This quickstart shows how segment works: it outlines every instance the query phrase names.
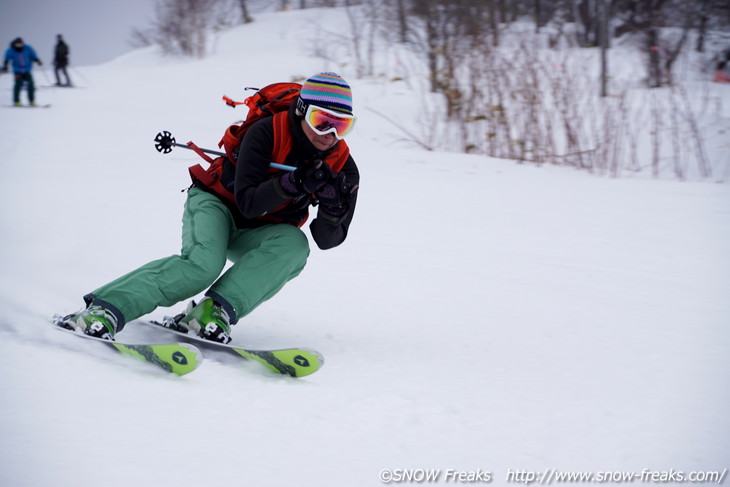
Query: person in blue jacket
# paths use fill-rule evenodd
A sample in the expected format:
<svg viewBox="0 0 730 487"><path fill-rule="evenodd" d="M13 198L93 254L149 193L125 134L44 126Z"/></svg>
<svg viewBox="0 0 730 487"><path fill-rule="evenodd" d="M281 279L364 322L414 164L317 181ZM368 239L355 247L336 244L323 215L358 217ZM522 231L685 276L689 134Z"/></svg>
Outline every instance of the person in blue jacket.
<svg viewBox="0 0 730 487"><path fill-rule="evenodd" d="M42 66L42 62L38 57L32 46L24 44L22 38L18 37L11 44L5 54L3 67L3 71L8 72L8 63L12 61L12 66L15 77L15 81L13 93L13 101L15 106L20 106L20 92L23 86L27 85L28 95L30 105L35 105L35 87L33 78L31 73L33 61Z"/></svg>

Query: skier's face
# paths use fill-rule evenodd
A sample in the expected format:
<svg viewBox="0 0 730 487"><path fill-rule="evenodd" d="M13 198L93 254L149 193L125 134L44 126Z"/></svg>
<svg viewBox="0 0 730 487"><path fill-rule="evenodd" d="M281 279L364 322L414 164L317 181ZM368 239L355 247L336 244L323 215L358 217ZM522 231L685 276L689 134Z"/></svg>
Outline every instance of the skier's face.
<svg viewBox="0 0 730 487"><path fill-rule="evenodd" d="M333 132L327 133L323 135L318 134L308 125L304 119L302 119L301 124L303 130L308 139L317 150L322 151L329 149L335 145L337 141L337 139Z"/></svg>

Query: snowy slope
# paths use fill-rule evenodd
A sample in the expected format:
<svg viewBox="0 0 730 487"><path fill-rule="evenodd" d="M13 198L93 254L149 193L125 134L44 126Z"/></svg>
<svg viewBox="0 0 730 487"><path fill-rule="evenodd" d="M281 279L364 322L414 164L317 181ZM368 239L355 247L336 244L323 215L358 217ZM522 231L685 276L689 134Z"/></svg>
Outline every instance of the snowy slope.
<svg viewBox="0 0 730 487"><path fill-rule="evenodd" d="M476 156L424 152L403 147L382 120L366 108L413 107L416 98L404 88L351 78L346 67L326 64L305 50L307 19L343 21L335 10L261 15L255 23L219 36L215 54L199 62L162 59L150 48L83 71L86 89L39 91L39 100L54 104L49 110L1 110L2 179L0 185L0 486L257 485L378 486L381 469L412 468L493 472L493 485L505 485L510 469L582 471L724 470L730 449L729 393L730 189L729 185L601 178L562 168L528 166ZM233 339L258 347L305 345L324 352L327 363L319 373L301 380L271 376L253 364L226 364L207 359L198 371L178 379L52 330L46 322L53 313L76 311L84 293L150 260L177 252L188 165L198 158L181 148L166 156L154 152L152 138L161 129L212 148L224 127L242 115L219 102L221 94L243 98L242 87L305 76L323 69L338 69L353 85L360 120L350 142L363 177L357 216L346 244L326 252L314 249L304 273L238 325ZM153 340L162 336L132 323L123 333L126 339ZM9 98L9 77L2 77L0 87ZM258 41L265 34L273 40L264 46Z"/></svg>

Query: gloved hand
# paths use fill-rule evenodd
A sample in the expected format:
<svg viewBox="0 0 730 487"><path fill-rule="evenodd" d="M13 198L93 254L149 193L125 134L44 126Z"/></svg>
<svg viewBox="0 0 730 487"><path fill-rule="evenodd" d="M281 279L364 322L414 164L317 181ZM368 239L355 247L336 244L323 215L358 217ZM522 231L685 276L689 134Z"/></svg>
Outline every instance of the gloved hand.
<svg viewBox="0 0 730 487"><path fill-rule="evenodd" d="M280 184L282 189L293 196L311 193L315 193L327 183L332 176L331 170L328 164L322 160L318 159L313 161L309 161L305 163L292 172L283 175L280 179Z"/></svg>
<svg viewBox="0 0 730 487"><path fill-rule="evenodd" d="M333 175L330 181L323 185L320 190L315 193L319 201L320 207L329 214L335 216L340 216L344 214L348 211L350 201L358 189L359 185L352 185L346 178L345 173L338 173Z"/></svg>
<svg viewBox="0 0 730 487"><path fill-rule="evenodd" d="M7 64L4 64L0 70L2 72L6 73L8 72L8 68Z"/></svg>
<svg viewBox="0 0 730 487"><path fill-rule="evenodd" d="M36 61L39 66L41 66L43 64L41 60L39 59L34 60Z"/></svg>

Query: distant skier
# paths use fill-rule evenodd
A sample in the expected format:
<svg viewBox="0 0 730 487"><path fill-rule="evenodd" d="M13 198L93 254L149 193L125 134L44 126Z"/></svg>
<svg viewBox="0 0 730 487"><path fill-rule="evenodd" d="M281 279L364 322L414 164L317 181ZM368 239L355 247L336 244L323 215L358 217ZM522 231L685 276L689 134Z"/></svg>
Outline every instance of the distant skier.
<svg viewBox="0 0 730 487"><path fill-rule="evenodd" d="M245 132L233 161L226 158L203 174L219 168L212 178L196 177L188 192L182 219L182 250L180 254L153 261L84 296L87 308L64 318L63 325L102 338L111 338L129 322L161 306L170 307L207 289L205 296L195 307L190 306L179 322L184 329L193 331L203 338L224 343L230 341L230 326L270 298L303 270L310 252L308 239L300 228L308 218L310 206L318 200L318 214L309 227L314 241L323 250L338 246L346 239L355 208L359 178L358 169L343 138L350 133L355 123L350 86L336 73L320 73L307 79L298 95L287 109L257 121ZM271 160L297 167L293 172L270 170ZM322 288L322 299L326 308L327 293L338 286L339 282L331 282ZM234 264L223 272L228 258Z"/></svg>
<svg viewBox="0 0 730 487"><path fill-rule="evenodd" d="M69 63L69 47L64 41L61 34L57 34L57 42L54 51L54 59L53 63L55 68L56 86L63 86L70 87L71 83L66 69ZM65 78L65 83L61 83L61 73Z"/></svg>
<svg viewBox="0 0 730 487"><path fill-rule="evenodd" d="M717 55L717 63L715 69L713 81L723 83L730 83L730 48Z"/></svg>
<svg viewBox="0 0 730 487"><path fill-rule="evenodd" d="M13 93L13 101L15 106L20 106L20 95L23 85L27 85L28 97L30 105L35 106L35 84L31 73L33 61L42 66L42 62L38 57L32 46L24 44L23 39L19 37L14 39L5 54L3 67L3 71L8 72L8 63L12 62L13 71L15 76L15 81Z"/></svg>

